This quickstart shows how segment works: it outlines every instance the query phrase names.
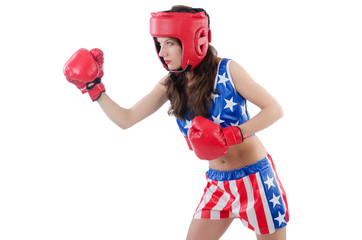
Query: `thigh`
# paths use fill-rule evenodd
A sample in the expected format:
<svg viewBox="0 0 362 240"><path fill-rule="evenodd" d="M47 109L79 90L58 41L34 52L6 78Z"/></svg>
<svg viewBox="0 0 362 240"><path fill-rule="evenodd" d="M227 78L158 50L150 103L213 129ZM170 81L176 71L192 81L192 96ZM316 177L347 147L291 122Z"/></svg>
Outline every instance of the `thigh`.
<svg viewBox="0 0 362 240"><path fill-rule="evenodd" d="M257 235L257 240L285 240L286 238L286 227L276 230L273 234L260 235Z"/></svg>
<svg viewBox="0 0 362 240"><path fill-rule="evenodd" d="M208 219L193 219L190 225L187 237L187 240L195 240L193 239L202 240L216 240L220 238L231 224L233 220L233 218L227 218L225 219L212 220Z"/></svg>

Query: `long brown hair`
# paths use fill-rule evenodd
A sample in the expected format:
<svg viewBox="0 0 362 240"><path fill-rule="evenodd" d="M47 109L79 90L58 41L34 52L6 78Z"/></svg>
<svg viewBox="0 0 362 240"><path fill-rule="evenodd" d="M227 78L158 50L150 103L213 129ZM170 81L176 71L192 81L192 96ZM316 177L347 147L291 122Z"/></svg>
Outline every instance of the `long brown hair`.
<svg viewBox="0 0 362 240"><path fill-rule="evenodd" d="M175 73L177 72L170 72L165 82L165 85L167 89L167 95L171 103L168 113L169 115L173 115L180 119L194 118L196 116L210 117L209 111L212 103L211 94L214 93L214 81L217 71L218 63L217 52L215 48L210 45L209 46L207 53L201 63L187 74L187 72ZM186 6L178 5L172 7L170 11L177 11L179 12L184 11L193 12L194 9Z"/></svg>

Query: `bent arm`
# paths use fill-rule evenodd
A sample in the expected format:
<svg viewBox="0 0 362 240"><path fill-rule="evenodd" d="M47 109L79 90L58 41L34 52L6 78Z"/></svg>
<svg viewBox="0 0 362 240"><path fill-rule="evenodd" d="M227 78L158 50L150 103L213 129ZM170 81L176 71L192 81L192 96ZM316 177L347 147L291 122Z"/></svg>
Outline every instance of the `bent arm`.
<svg viewBox="0 0 362 240"><path fill-rule="evenodd" d="M130 127L154 113L156 111L167 101L166 90L165 86L162 84L165 79L164 77L153 89L152 91L145 96L129 109L121 107L110 98L107 94L103 93L101 97L97 102L108 117L117 125L122 129L126 129Z"/></svg>
<svg viewBox="0 0 362 240"><path fill-rule="evenodd" d="M248 136L259 131L263 130L271 125L283 116L283 112L282 108L278 102L274 99L272 95L267 92L264 88L254 81L246 71L241 66L234 62L230 62L230 72L235 85L236 89L240 95L260 108L260 112L253 117L248 121L238 127L242 130L244 136Z"/></svg>

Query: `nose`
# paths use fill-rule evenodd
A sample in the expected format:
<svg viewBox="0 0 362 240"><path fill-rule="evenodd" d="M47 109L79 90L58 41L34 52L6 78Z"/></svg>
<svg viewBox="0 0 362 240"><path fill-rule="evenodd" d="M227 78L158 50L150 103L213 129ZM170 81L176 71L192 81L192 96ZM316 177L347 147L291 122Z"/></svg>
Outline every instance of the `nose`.
<svg viewBox="0 0 362 240"><path fill-rule="evenodd" d="M167 56L167 52L165 48L162 46L160 47L159 56L162 57L163 57Z"/></svg>

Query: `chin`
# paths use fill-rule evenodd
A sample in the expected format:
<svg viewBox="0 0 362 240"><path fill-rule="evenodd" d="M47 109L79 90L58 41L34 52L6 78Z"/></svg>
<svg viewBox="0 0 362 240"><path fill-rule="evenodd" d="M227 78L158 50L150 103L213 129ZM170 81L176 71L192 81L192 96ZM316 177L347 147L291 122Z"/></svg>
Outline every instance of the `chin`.
<svg viewBox="0 0 362 240"><path fill-rule="evenodd" d="M168 65L169 70L174 71L181 71L182 70L181 66L177 67L175 67Z"/></svg>

